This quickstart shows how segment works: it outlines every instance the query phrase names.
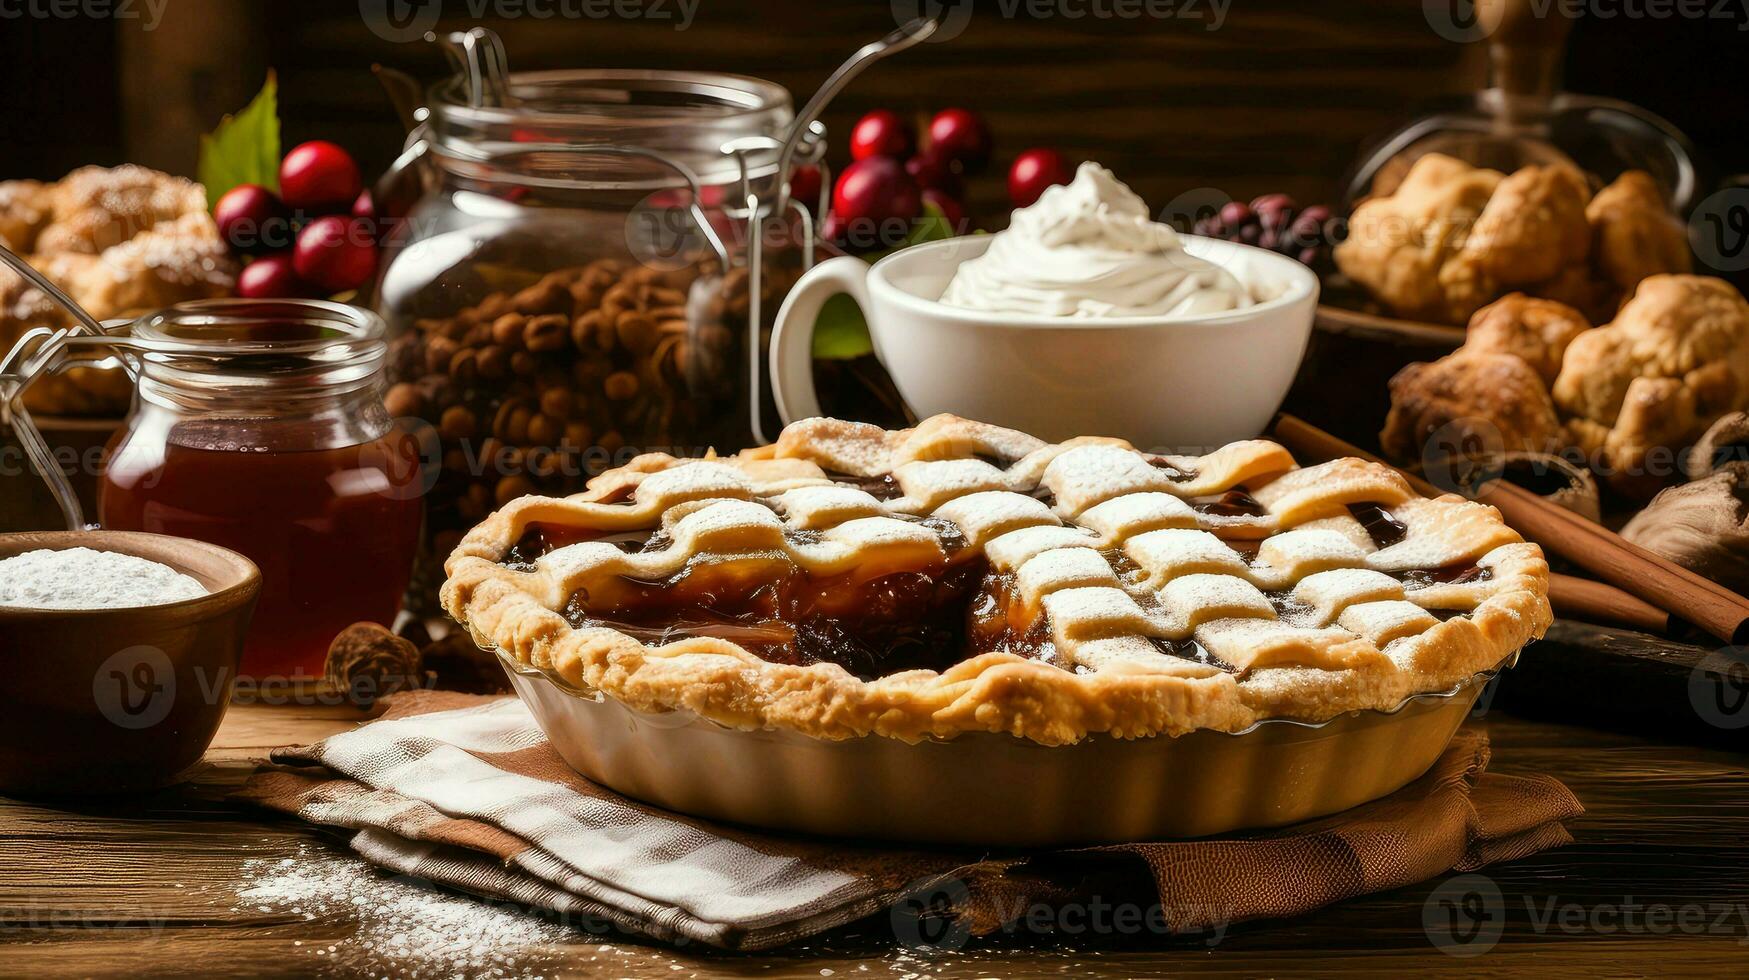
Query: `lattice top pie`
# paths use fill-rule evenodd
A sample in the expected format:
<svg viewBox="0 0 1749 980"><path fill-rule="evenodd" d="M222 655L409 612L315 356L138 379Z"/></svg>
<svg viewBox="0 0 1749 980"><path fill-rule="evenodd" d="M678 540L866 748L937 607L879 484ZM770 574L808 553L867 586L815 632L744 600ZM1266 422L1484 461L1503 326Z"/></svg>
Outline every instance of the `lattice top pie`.
<svg viewBox="0 0 1749 980"><path fill-rule="evenodd" d="M1210 728L1235 732L1269 716L1319 721L1353 709L1393 708L1415 693L1444 690L1498 665L1550 624L1546 561L1489 507L1455 497L1420 499L1395 470L1351 457L1301 468L1280 445L1259 440L1234 443L1202 457L1147 455L1118 440L1084 438L1051 445L1019 432L940 415L906 431L818 418L789 425L776 444L728 458L684 459L648 454L591 482L588 492L564 499L522 497L472 530L448 561L444 606L484 644L642 710L686 709L731 727L790 729L827 739L876 734L908 739L992 730L1057 745L1097 732L1133 738Z"/></svg>

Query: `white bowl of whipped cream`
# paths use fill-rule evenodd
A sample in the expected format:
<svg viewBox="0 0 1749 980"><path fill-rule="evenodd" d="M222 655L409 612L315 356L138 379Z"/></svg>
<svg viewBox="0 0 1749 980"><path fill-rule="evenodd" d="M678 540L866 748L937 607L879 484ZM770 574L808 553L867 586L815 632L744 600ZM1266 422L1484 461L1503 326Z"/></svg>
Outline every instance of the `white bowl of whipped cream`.
<svg viewBox="0 0 1749 980"><path fill-rule="evenodd" d="M1091 433L1121 437L1146 450L1201 451L1263 432L1294 379L1309 339L1319 290L1316 274L1288 256L1245 245L1184 234L1152 219L1144 202L1103 167L1088 162L1070 184L1049 188L1033 206L1015 211L1008 230L903 248L872 265L848 256L821 263L800 280L779 311L770 354L774 389L784 421L821 414L809 364L813 325L826 299L847 292L866 313L875 350L909 406L920 417L946 411L1058 439Z"/></svg>

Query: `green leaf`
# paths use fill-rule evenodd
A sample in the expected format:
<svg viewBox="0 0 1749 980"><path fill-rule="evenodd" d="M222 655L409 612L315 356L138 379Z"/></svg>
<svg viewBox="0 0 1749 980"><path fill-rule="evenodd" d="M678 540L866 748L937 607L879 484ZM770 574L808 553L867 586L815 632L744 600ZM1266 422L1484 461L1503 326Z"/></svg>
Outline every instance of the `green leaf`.
<svg viewBox="0 0 1749 980"><path fill-rule="evenodd" d="M811 353L815 359L847 360L872 353L873 346L862 310L848 294L839 294L828 298L816 320Z"/></svg>
<svg viewBox="0 0 1749 980"><path fill-rule="evenodd" d="M924 215L918 221L904 243L908 246L954 238L956 234L944 213L937 205L929 202L923 202Z"/></svg>
<svg viewBox="0 0 1749 980"><path fill-rule="evenodd" d="M280 123L277 112L277 83L275 74L270 71L260 92L238 113L224 117L214 131L201 138L197 177L205 187L209 209L228 191L242 184L257 184L277 192L281 145Z"/></svg>

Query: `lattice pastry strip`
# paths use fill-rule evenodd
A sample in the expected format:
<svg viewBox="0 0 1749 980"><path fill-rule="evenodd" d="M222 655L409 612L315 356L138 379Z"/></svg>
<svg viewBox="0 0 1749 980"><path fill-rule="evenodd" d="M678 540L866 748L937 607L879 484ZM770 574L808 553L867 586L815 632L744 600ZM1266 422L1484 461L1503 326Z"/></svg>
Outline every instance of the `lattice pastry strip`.
<svg viewBox="0 0 1749 980"><path fill-rule="evenodd" d="M1547 625L1546 563L1488 508L1453 498L1418 500L1394 470L1355 459L1298 468L1283 448L1259 439L1233 444L1201 457L1154 456L1102 437L1051 444L1014 431L939 415L903 432L823 419L793 424L771 446L723 459L683 460L652 454L593 480L585 495L515 500L469 534L449 560L444 604L478 639L647 711L683 706L727 725L790 728L826 738L880 733L909 739L979 728L1055 743L1106 730L1128 737L1211 727L1234 731L1271 715L1316 720L1448 687L1501 661Z"/></svg>

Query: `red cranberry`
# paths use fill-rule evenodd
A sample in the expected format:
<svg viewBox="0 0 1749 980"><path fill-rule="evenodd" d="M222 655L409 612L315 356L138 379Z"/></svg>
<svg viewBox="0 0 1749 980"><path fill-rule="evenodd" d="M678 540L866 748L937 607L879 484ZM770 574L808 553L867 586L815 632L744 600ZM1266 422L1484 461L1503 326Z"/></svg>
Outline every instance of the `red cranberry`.
<svg viewBox="0 0 1749 980"><path fill-rule="evenodd" d="M790 177L790 191L792 199L811 210L818 206L822 187L822 174L818 166L809 164L796 167Z"/></svg>
<svg viewBox="0 0 1749 980"><path fill-rule="evenodd" d="M1222 206L1219 216L1220 222L1223 227L1230 230L1235 230L1250 222L1253 217L1252 209L1246 204L1238 201L1231 201Z"/></svg>
<svg viewBox="0 0 1749 980"><path fill-rule="evenodd" d="M909 122L895 112L884 108L865 114L857 123L850 134L850 151L854 160L861 160L882 155L902 159L911 153L915 146L915 135Z"/></svg>
<svg viewBox="0 0 1749 980"><path fill-rule="evenodd" d="M278 253L257 258L244 267L237 279L237 292L240 297L260 299L309 297L313 292L312 288L297 275L290 253Z"/></svg>
<svg viewBox="0 0 1749 980"><path fill-rule="evenodd" d="M936 188L927 188L922 191L922 198L925 203L933 205L941 212L943 218L956 235L969 233L969 223L964 206L960 201Z"/></svg>
<svg viewBox="0 0 1749 980"><path fill-rule="evenodd" d="M364 284L375 271L377 251L370 229L360 220L331 215L314 220L299 234L294 251L294 266L299 276L329 293L334 293L357 288Z"/></svg>
<svg viewBox="0 0 1749 980"><path fill-rule="evenodd" d="M234 251L244 254L254 254L281 249L289 246L293 237L289 213L279 198L266 188L255 184L241 184L226 192L214 205L213 214L220 236Z"/></svg>
<svg viewBox="0 0 1749 980"><path fill-rule="evenodd" d="M854 246L867 248L896 245L910 233L912 223L921 213L921 197L919 189L898 161L885 157L872 157L851 163L840 176L835 186L832 205L848 241Z"/></svg>
<svg viewBox="0 0 1749 980"><path fill-rule="evenodd" d="M989 129L980 115L970 110L959 108L949 108L938 113L933 117L929 129L931 149L945 159L959 162L966 174L976 174L986 165L990 157L993 143Z"/></svg>
<svg viewBox="0 0 1749 980"><path fill-rule="evenodd" d="M963 188L956 162L941 155L931 148L913 156L906 161L906 171L921 188L939 190L951 196L959 197Z"/></svg>
<svg viewBox="0 0 1749 980"><path fill-rule="evenodd" d="M345 150L333 143L325 141L311 141L299 145L286 154L280 166L281 193L286 203L294 209L316 212L344 211L361 192L362 183L358 167Z"/></svg>
<svg viewBox="0 0 1749 980"><path fill-rule="evenodd" d="M1068 183L1072 178L1071 168L1065 158L1053 149L1035 148L1021 153L1015 160L1010 170L1008 183L1011 203L1014 208L1027 207L1036 201L1049 186Z"/></svg>

